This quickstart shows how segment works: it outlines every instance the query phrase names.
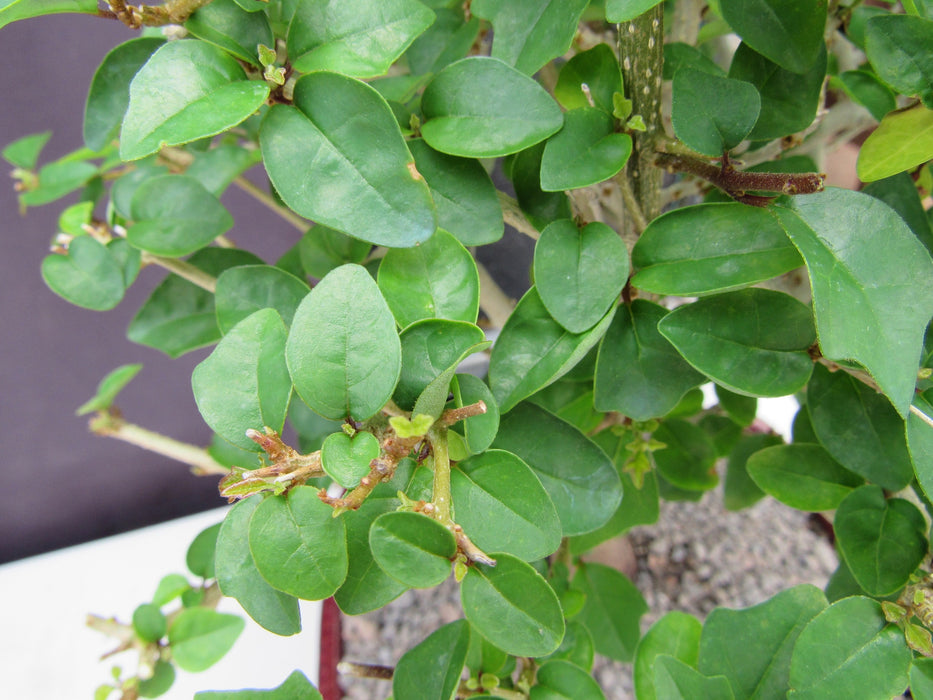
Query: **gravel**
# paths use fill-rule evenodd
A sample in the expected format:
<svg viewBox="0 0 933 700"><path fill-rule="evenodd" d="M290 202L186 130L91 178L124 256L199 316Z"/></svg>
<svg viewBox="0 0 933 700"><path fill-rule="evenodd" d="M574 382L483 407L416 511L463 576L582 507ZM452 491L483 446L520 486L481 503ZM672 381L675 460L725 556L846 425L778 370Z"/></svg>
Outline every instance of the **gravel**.
<svg viewBox="0 0 933 700"><path fill-rule="evenodd" d="M737 512L725 512L720 490L708 492L700 503L662 501L660 519L656 525L635 528L627 535L635 556L633 580L648 602L649 611L641 620L643 632L667 611L678 610L690 613L702 620L716 606L740 608L758 604L782 590L806 582L822 588L837 565L836 553L824 534L811 529L807 515L767 498L750 508ZM433 590L409 591L384 609L358 617L343 617L344 656L346 660L393 666L404 652L439 626L461 617L457 586L450 580ZM609 700L625 700L633 697L630 666L598 657L593 671ZM390 696L391 686L385 681L343 678L348 699L371 700ZM632 564L620 558L619 568L631 570Z"/></svg>

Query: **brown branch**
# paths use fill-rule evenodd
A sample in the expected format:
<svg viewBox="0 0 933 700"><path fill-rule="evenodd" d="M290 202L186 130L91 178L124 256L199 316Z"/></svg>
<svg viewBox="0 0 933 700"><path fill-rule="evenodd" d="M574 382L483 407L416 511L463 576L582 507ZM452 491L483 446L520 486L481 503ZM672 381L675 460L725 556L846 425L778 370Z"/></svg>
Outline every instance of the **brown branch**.
<svg viewBox="0 0 933 700"><path fill-rule="evenodd" d="M441 426L450 426L467 418L485 414L487 411L487 407L484 401L477 401L479 402L458 408L445 410L438 421Z"/></svg>
<svg viewBox="0 0 933 700"><path fill-rule="evenodd" d="M198 9L212 0L167 0L163 5L143 5L135 6L126 4L125 0L108 0L112 16L105 11L99 11L100 16L110 18L116 18L132 29L138 29L144 26L162 26L172 24L182 24Z"/></svg>

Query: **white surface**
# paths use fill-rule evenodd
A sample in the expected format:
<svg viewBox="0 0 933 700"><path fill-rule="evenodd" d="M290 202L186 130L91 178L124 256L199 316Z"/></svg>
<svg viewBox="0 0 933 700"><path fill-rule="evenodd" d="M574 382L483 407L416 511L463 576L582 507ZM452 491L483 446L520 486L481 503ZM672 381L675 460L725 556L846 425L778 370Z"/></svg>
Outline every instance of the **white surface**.
<svg viewBox="0 0 933 700"><path fill-rule="evenodd" d="M121 664L127 676L135 672L136 655L124 654L100 662L98 657L116 647L115 641L84 626L88 612L128 622L136 606L150 600L161 577L169 573L183 573L193 582L197 581L184 566L187 547L199 531L222 520L226 509L220 509L1 566L0 567L0 669L3 679L3 697L18 700L91 700L95 687L110 680L110 667ZM244 688L273 688L297 668L316 684L318 675L321 604L301 602L303 632L292 637L280 637L264 630L251 620L233 599L223 599L219 611L242 614L248 625L231 651L213 667L197 675L179 671L172 689L161 697L167 700L190 700L196 691Z"/></svg>

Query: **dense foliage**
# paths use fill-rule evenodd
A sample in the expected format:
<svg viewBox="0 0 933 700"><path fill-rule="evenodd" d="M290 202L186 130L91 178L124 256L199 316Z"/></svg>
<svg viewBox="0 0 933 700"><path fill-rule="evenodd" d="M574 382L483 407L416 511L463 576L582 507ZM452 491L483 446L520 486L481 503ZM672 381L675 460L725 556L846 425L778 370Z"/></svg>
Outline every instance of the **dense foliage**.
<svg viewBox="0 0 933 700"><path fill-rule="evenodd" d="M222 475L219 492L233 503L223 523L200 534L187 556L194 582L173 574L116 634L141 655L138 673L101 687L97 697L156 697L170 688L176 668L198 672L216 662L234 643L244 621L213 609L220 594L234 597L257 623L280 636L300 631L298 600L334 599L347 615L379 609L410 588L432 588L453 575L459 583L464 619L445 625L402 655L391 683L395 700L462 697L603 699L590 673L595 653L633 665L637 698L888 698L910 688L914 698L933 698L933 585L928 554L933 468L933 342L924 339L933 311L933 228L922 203L933 181L933 2L843 0L174 0L147 8L85 0L0 0L0 24L47 13L80 12L115 19L143 32L106 54L89 88L82 150L38 167L47 134L31 135L5 147L25 209L81 191L66 210L41 274L51 289L78 306L101 311L117 306L143 266L171 272L131 320L128 337L172 356L214 345L192 376L193 397L217 439L206 452L126 423L112 403L140 366L115 369L85 407L95 430L188 461L197 473ZM643 596L621 572L579 559L596 545L657 518L659 500L696 500L722 483L728 509L743 509L767 495L802 511L832 511L840 564L826 589L796 586L746 610L716 609L704 621L673 611L642 635ZM225 236L235 224L221 197L232 184L296 226L295 246L277 262L235 247ZM514 306L473 256L502 237L507 223L536 242L529 289ZM801 403L790 445L753 425L757 398L795 394ZM822 159L866 130L857 165L861 191L824 187ZM316 698L318 693L298 671L274 691L206 691L197 698ZM489 355L484 379L457 370L477 352ZM714 382L719 404L704 410L700 385ZM288 421L299 444L281 440Z"/></svg>

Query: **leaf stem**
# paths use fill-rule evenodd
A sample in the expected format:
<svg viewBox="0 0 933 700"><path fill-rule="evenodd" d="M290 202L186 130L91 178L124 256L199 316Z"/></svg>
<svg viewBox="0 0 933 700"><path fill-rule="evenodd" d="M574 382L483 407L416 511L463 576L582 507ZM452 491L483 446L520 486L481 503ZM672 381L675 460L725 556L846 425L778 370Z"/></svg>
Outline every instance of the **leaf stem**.
<svg viewBox="0 0 933 700"><path fill-rule="evenodd" d="M519 232L535 240L539 238L540 234L536 228L528 221L521 209L516 199L501 191L497 190L499 202L503 212L503 218L506 224L510 225Z"/></svg>
<svg viewBox="0 0 933 700"><path fill-rule="evenodd" d="M209 292L214 293L216 289L216 278L212 276L184 260L154 255L143 251L140 259L143 265L154 265L167 270Z"/></svg>
<svg viewBox="0 0 933 700"><path fill-rule="evenodd" d="M363 678L370 678L386 680L392 680L394 673L394 667L344 661L340 661L337 665L336 669L339 674Z"/></svg>
<svg viewBox="0 0 933 700"><path fill-rule="evenodd" d="M447 527L452 528L454 524L451 507L451 468L448 449L447 427L432 427L429 431L427 436L432 448L434 471L432 501L436 509L436 519Z"/></svg>
<svg viewBox="0 0 933 700"><path fill-rule="evenodd" d="M289 209L279 204L271 195L260 188L243 176L238 176L232 182L246 193L261 203L281 218L286 221L302 233L306 232L312 224Z"/></svg>

